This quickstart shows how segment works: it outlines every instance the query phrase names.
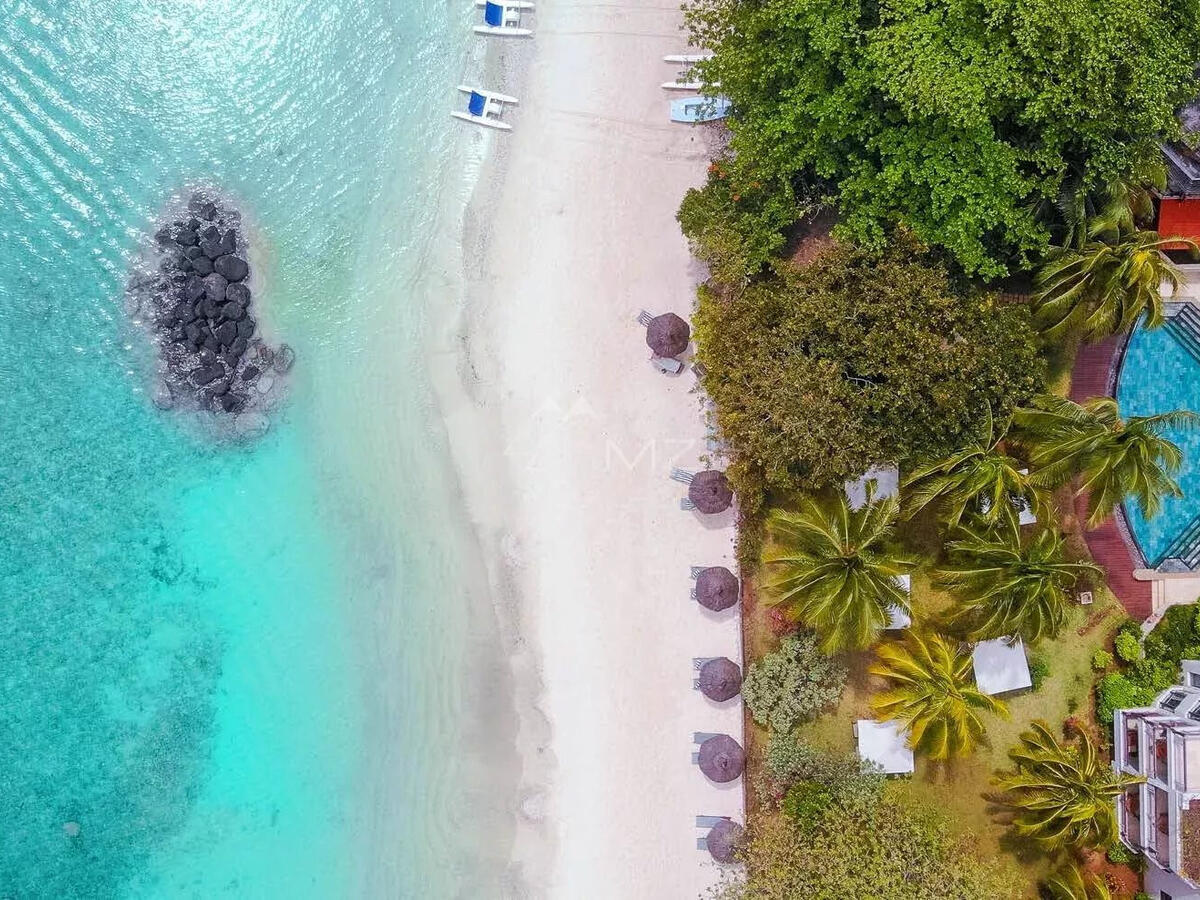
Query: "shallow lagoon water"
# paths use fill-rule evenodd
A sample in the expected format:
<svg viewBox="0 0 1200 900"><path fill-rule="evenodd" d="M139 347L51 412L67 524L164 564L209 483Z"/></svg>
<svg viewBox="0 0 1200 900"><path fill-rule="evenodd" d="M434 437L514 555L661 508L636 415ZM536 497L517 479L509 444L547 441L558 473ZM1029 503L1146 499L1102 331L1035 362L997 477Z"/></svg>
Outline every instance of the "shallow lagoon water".
<svg viewBox="0 0 1200 900"><path fill-rule="evenodd" d="M455 139L444 110L470 41L465 16L433 0L387 3L292 0L155 5L127 0L4 2L0 4L0 624L0 897L385 897L482 895L466 886L494 884L504 858L505 732L477 716L482 684L494 690L490 709L503 710L503 666L495 628L474 582L470 533L461 519L422 359L427 316L422 289L434 219L458 186ZM236 199L255 231L263 318L299 352L288 402L266 438L248 446L219 446L147 400L146 347L123 316L121 296L129 260L170 194L194 183L216 183Z"/></svg>

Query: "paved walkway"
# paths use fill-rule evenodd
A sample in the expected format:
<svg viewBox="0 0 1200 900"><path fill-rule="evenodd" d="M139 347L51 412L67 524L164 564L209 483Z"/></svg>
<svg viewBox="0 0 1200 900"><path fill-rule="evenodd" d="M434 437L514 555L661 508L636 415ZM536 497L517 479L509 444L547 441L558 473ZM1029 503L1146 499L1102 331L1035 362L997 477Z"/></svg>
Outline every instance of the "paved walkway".
<svg viewBox="0 0 1200 900"><path fill-rule="evenodd" d="M1085 532L1085 538L1093 558L1106 572L1109 587L1133 619L1143 621L1152 614L1153 608L1151 582L1133 579L1132 571L1142 565L1129 548L1114 518L1111 518L1095 529ZM1112 396L1110 380L1113 360L1122 343L1122 336L1116 336L1094 344L1081 346L1077 355L1071 381L1070 398L1077 402L1100 396ZM1076 498L1076 513L1081 522L1087 519L1088 503L1086 494Z"/></svg>

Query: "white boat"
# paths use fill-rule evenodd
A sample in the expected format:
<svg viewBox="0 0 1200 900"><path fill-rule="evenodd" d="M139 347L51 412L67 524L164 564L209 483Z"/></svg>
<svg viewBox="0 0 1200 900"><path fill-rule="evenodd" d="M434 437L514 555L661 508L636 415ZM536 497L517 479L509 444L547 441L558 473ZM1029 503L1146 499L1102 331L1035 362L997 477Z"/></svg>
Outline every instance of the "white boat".
<svg viewBox="0 0 1200 900"><path fill-rule="evenodd" d="M664 61L669 63L686 64L692 64L710 59L712 54L703 53L705 54L695 54L667 55L663 57Z"/></svg>
<svg viewBox="0 0 1200 900"><path fill-rule="evenodd" d="M515 105L519 103L517 98L498 93L460 85L457 90L468 95L468 107L466 112L452 111L451 116L458 119L498 130L511 130L511 125L499 120L506 105Z"/></svg>
<svg viewBox="0 0 1200 900"><path fill-rule="evenodd" d="M726 117L729 113L732 103L727 97L713 97L695 96L672 101L670 115L671 121L686 123L699 123L713 121Z"/></svg>
<svg viewBox="0 0 1200 900"><path fill-rule="evenodd" d="M661 88L668 90L683 90L696 91L702 89L703 85L700 81L670 81L662 83Z"/></svg>
<svg viewBox="0 0 1200 900"><path fill-rule="evenodd" d="M662 82L661 87L667 90L681 90L698 91L703 89L703 83L690 77L693 66L697 63L710 59L711 55L703 54L693 54L689 55L669 55L664 57L664 62L678 64L681 68L675 81Z"/></svg>
<svg viewBox="0 0 1200 900"><path fill-rule="evenodd" d="M473 31L478 34L496 36L532 36L532 30L520 26L522 10L534 10L534 3L527 0L504 0L497 2L490 0L476 0L475 6L484 9L484 24L474 26Z"/></svg>

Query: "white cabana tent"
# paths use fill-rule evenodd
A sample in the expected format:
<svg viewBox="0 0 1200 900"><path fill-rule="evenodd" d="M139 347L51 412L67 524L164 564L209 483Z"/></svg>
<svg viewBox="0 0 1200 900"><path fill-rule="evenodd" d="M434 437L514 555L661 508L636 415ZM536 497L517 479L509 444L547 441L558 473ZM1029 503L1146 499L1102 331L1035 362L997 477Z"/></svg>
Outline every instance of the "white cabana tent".
<svg viewBox="0 0 1200 900"><path fill-rule="evenodd" d="M880 499L897 495L899 491L899 469L894 467L873 467L858 478L851 481L847 481L844 486L849 505L856 510L865 505L867 482L872 481L876 482L875 498Z"/></svg>
<svg viewBox="0 0 1200 900"><path fill-rule="evenodd" d="M977 687L986 694L993 695L1031 688L1032 682L1024 644L1019 637L1010 645L1010 639L998 638L977 643L973 652L973 663Z"/></svg>
<svg viewBox="0 0 1200 900"><path fill-rule="evenodd" d="M914 755L912 749L907 746L907 733L901 730L900 724L895 722L880 722L872 720L858 720L854 726L859 757L865 762L877 766L886 774L906 774L914 772Z"/></svg>

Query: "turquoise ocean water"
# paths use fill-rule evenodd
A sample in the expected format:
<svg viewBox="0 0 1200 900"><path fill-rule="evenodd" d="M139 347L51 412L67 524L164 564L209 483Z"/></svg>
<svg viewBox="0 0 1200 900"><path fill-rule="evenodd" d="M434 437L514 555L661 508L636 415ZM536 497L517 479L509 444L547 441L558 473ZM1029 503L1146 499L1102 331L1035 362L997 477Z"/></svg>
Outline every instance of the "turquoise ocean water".
<svg viewBox="0 0 1200 900"><path fill-rule="evenodd" d="M1176 409L1185 409L1200 412L1200 364L1165 327L1150 331L1138 327L1129 338L1116 396L1124 416L1152 415ZM1183 450L1183 465L1176 477L1184 496L1180 498L1165 498L1160 514L1148 520L1143 517L1135 504L1126 504L1127 520L1144 556L1153 563L1200 512L1200 431L1192 429L1172 429L1165 434Z"/></svg>
<svg viewBox="0 0 1200 900"><path fill-rule="evenodd" d="M470 47L467 10L435 0L255 0L162 4L132 0L0 1L0 696L0 898L212 897L287 898L487 896L506 849L499 810L504 801L503 675L494 625L470 581L472 541L460 518L422 357L427 315L421 289L438 210L459 191L455 137L445 111ZM194 183L217 184L237 202L257 234L262 316L299 353L288 402L266 438L250 446L219 447L146 401L145 348L121 311L128 261L170 193ZM493 687L491 724L476 716L483 684Z"/></svg>

